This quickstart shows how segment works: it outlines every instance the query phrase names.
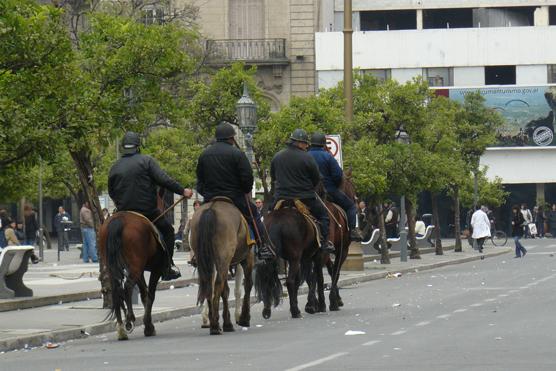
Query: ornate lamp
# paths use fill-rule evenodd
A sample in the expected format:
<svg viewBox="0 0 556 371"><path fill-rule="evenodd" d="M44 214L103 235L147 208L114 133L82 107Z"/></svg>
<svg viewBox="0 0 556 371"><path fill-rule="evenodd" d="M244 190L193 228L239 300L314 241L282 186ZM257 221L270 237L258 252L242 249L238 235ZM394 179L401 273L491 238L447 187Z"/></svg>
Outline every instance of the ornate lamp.
<svg viewBox="0 0 556 371"><path fill-rule="evenodd" d="M244 81L243 86L243 94L236 104L236 113L238 120L238 124L240 129L244 135L244 139L247 157L252 164L254 160L253 155L253 135L257 128L257 108L256 104L250 96L246 83Z"/></svg>

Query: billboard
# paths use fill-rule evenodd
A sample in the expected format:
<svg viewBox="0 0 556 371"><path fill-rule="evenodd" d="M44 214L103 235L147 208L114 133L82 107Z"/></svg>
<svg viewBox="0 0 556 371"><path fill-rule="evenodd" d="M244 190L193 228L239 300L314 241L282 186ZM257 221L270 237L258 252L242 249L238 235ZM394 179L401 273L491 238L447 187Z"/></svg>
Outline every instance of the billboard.
<svg viewBox="0 0 556 371"><path fill-rule="evenodd" d="M499 111L504 118L505 122L498 135L499 146L543 146L556 145L554 138L554 122L556 106L556 85L546 85L542 86L505 86L470 88L460 88L440 89L436 90L436 94L448 97L463 104L465 95L471 92L479 91L484 98L487 106Z"/></svg>

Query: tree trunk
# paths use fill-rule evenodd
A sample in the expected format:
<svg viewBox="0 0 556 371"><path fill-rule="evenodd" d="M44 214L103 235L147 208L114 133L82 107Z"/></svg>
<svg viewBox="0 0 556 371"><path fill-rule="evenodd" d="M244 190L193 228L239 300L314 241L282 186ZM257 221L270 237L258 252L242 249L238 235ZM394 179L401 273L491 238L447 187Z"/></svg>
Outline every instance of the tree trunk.
<svg viewBox="0 0 556 371"><path fill-rule="evenodd" d="M441 234L439 221L438 206L438 194L435 193L431 193L432 207L433 218L434 232L436 255L443 255L443 250L441 238Z"/></svg>
<svg viewBox="0 0 556 371"><path fill-rule="evenodd" d="M460 223L460 209L459 190L459 186L455 186L454 193L453 195L454 199L454 222L455 244L455 252L462 252L461 232Z"/></svg>
<svg viewBox="0 0 556 371"><path fill-rule="evenodd" d="M99 229L104 219L93 174L93 170L91 162L90 153L85 150L79 150L77 151L70 151L70 154L74 162L82 188L85 200L89 202L93 216L95 231L97 238ZM99 256L99 280L101 283L101 292L103 296L103 308L111 308L112 304L111 299L111 287L107 268L103 262L106 261L103 256ZM98 245L98 238L97 240L97 247Z"/></svg>
<svg viewBox="0 0 556 371"><path fill-rule="evenodd" d="M381 254L381 264L391 264L390 260L387 240L385 226L382 203L379 203L378 208L379 213L378 218L378 222L380 231L380 235L379 239Z"/></svg>
<svg viewBox="0 0 556 371"><path fill-rule="evenodd" d="M415 228L415 213L414 206L409 197L406 197L405 200L406 213L408 229L408 237L410 253L410 259L421 259L420 254L419 248L418 248L416 243Z"/></svg>

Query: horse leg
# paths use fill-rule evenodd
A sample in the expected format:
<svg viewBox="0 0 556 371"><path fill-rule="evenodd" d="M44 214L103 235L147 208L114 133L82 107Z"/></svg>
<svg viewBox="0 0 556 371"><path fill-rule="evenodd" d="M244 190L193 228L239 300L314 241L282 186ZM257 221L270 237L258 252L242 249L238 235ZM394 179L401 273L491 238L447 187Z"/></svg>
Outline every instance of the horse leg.
<svg viewBox="0 0 556 371"><path fill-rule="evenodd" d="M290 262L288 276L286 281L287 285L288 292L290 304L290 312L293 318L302 318L301 312L298 307L297 294L300 281L299 275L300 273L300 261L293 261L295 262Z"/></svg>
<svg viewBox="0 0 556 371"><path fill-rule="evenodd" d="M316 303L317 303L315 291L316 291L316 282L315 277L316 279L314 272L311 272L307 278L308 289L308 295L307 302L305 308L305 312L311 314L312 314L316 313L317 309L316 308Z"/></svg>
<svg viewBox="0 0 556 371"><path fill-rule="evenodd" d="M132 302L132 297L135 284L131 284L125 288L125 300L127 309L126 316L125 329L128 333L132 333L134 329L135 325L135 316L133 311Z"/></svg>
<svg viewBox="0 0 556 371"><path fill-rule="evenodd" d="M209 309L210 323L210 335L220 335L222 330L219 325L219 311L220 297L223 290L223 287L227 277L227 269L224 269L224 278L222 272L216 272L216 279L214 280L212 293L211 302Z"/></svg>
<svg viewBox="0 0 556 371"><path fill-rule="evenodd" d="M152 308L154 303L156 292L158 282L161 276L161 272L153 271L150 275L147 296L148 300L145 306L144 321L144 335L148 337L156 335L156 331L152 321ZM142 302L145 304L145 301Z"/></svg>
<svg viewBox="0 0 556 371"><path fill-rule="evenodd" d="M233 332L234 330L233 323L232 325L231 318L229 308L228 298L230 290L229 287L227 280L224 283L224 284L222 292L221 297L223 301L223 331L226 332Z"/></svg>
<svg viewBox="0 0 556 371"><path fill-rule="evenodd" d="M116 327L117 336L118 340L128 340L128 336L126 331L125 330L122 319L121 309L120 305L124 304L120 302L118 303L113 303L116 307L114 311L115 313L117 322Z"/></svg>
<svg viewBox="0 0 556 371"><path fill-rule="evenodd" d="M201 313L202 319L202 323L201 328L210 328L210 304L209 300L207 300L203 303L202 307L202 311Z"/></svg>
<svg viewBox="0 0 556 371"><path fill-rule="evenodd" d="M241 263L236 266L235 280L234 293L235 300L234 317L236 323L240 322L241 309L242 311L241 302L241 289L243 277L243 269Z"/></svg>
<svg viewBox="0 0 556 371"><path fill-rule="evenodd" d="M148 288L143 274L142 276L141 274L140 278L137 283L138 287L139 287L141 300L143 304L145 313L143 317L144 331L145 336L152 336L146 334L148 333L147 329L149 326L152 327L152 321L150 324L151 319L146 316L147 309L149 305L150 297L148 292Z"/></svg>
<svg viewBox="0 0 556 371"><path fill-rule="evenodd" d="M322 258L320 252L314 259L314 272L316 280L318 296L318 312L326 312L326 305L324 293L324 280L323 273Z"/></svg>
<svg viewBox="0 0 556 371"><path fill-rule="evenodd" d="M252 274L254 262L252 256L249 256L246 261L242 262L241 267L241 271L244 276L244 292L243 301L241 309L241 313L237 324L243 327L250 327L250 295L253 285ZM236 280L236 286L238 283Z"/></svg>

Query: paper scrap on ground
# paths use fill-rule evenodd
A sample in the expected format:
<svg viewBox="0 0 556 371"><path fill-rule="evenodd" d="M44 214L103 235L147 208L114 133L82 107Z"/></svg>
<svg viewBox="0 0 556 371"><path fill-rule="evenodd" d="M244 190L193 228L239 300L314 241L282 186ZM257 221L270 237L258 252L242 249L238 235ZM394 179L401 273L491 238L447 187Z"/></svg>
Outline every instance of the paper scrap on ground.
<svg viewBox="0 0 556 371"><path fill-rule="evenodd" d="M363 335L367 333L363 331L359 331L349 330L344 334L347 336L359 335Z"/></svg>

